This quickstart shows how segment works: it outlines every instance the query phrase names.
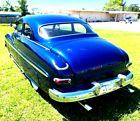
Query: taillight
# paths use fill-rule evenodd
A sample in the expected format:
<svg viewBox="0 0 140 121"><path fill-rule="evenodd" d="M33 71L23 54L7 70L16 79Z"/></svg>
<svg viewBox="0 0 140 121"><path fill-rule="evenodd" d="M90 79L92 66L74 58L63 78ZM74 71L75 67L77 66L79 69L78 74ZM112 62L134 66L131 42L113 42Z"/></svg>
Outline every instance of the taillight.
<svg viewBox="0 0 140 121"><path fill-rule="evenodd" d="M57 85L70 84L71 83L71 79L68 78L66 79L54 78L53 80Z"/></svg>

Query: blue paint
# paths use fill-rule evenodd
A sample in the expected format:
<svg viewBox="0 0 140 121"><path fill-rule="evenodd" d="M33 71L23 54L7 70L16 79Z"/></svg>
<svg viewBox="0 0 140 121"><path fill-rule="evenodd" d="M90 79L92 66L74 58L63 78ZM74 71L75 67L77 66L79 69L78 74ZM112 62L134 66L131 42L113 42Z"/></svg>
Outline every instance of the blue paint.
<svg viewBox="0 0 140 121"><path fill-rule="evenodd" d="M27 24L31 27L33 34L33 39L31 39L26 36L15 31L13 34L8 34L4 37L6 37L6 43L9 51L15 59L19 65L25 72L27 76L33 80L40 87L46 92L51 88L55 88L59 90L67 90L67 88L65 87L69 87L68 91L69 90L77 90L81 89L90 88L86 85L89 85L94 80L98 82L103 79L107 79L111 77L114 77L121 73L127 73L129 69L125 66L129 62L129 58L126 52L109 42L105 40L100 37L94 32L90 34L83 34L64 36L57 37L48 39L41 38L38 32L39 28L44 25L55 23L69 23L73 22L80 23L86 23L82 20L77 18L61 15L33 15L29 16L26 16L19 19L20 23ZM67 85L60 87L53 82L53 78L71 78L72 82L71 85ZM66 67L68 65L68 69L60 69Z"/></svg>

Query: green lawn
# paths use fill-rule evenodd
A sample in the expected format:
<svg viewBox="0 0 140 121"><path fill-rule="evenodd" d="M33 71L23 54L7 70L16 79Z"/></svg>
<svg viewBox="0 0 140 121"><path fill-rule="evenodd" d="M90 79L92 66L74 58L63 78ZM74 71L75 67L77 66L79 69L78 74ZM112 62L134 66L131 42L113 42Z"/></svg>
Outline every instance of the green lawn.
<svg viewBox="0 0 140 121"><path fill-rule="evenodd" d="M135 93L131 94L128 93L123 90L119 90L115 92L96 98L88 100L88 104L92 106L93 110L89 112L85 111L78 103L58 103L51 100L48 96L40 95L32 89L27 79L23 76L19 70L8 56L8 52L4 45L4 35L8 32L13 30L7 26L0 26L0 84L0 121L45 121L69 121L67 120L76 121L89 121L96 120L94 121L100 120L104 120L118 121L116 120L125 121L140 121L140 33L134 33L117 31L103 30L95 30L99 35L124 49L128 53L133 64L131 68L134 74L134 80L133 78L134 83L131 87L135 89Z"/></svg>

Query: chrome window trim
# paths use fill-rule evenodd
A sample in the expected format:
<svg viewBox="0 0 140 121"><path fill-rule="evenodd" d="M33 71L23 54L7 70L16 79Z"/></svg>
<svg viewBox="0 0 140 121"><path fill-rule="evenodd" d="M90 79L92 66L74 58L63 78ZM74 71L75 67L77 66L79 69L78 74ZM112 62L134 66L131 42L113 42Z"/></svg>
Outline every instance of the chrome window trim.
<svg viewBox="0 0 140 121"><path fill-rule="evenodd" d="M40 29L41 27L53 24L66 24L71 23L69 24L74 23L82 23L80 24L84 23L82 24L87 24L91 30L92 30L91 26L85 22L76 22L72 21L74 22L57 22L53 23L43 24L38 27L38 33L41 38L45 39L47 38L42 37L42 35L40 33ZM78 33L76 34L63 35L52 37L48 37L48 40L51 39L62 37L64 37L76 35L83 35L85 33ZM96 34L94 32L92 33L86 33L87 35L92 34Z"/></svg>

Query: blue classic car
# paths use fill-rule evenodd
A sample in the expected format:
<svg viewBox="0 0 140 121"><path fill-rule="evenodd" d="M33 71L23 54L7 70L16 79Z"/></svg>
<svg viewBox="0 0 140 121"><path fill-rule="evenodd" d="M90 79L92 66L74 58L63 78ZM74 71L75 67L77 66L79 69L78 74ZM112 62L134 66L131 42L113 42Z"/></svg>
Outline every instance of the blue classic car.
<svg viewBox="0 0 140 121"><path fill-rule="evenodd" d="M99 96L113 91L123 87L130 84L133 75L128 69L131 64L128 57L127 53L120 48L116 46L105 40L97 35L87 23L80 19L69 16L61 15L31 15L20 18L16 23L15 31L13 33L9 33L5 35L5 45L8 49L11 57L22 72L28 79L35 90L41 89L45 92L54 100L60 102L71 102L80 101Z"/></svg>

